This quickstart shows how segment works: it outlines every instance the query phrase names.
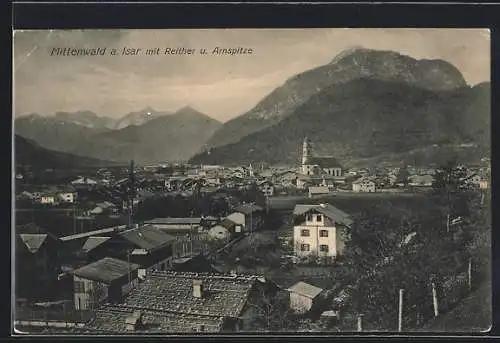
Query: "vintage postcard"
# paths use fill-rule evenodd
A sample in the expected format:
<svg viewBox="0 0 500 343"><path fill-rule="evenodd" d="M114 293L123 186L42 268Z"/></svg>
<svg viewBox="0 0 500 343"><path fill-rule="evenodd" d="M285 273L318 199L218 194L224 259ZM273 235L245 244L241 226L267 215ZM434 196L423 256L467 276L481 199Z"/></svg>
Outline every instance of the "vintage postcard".
<svg viewBox="0 0 500 343"><path fill-rule="evenodd" d="M479 333L491 329L490 32L486 29L335 29L60 30L15 31L13 41L13 136L14 224L12 228L13 257L13 325L15 334L128 335L312 333Z"/></svg>

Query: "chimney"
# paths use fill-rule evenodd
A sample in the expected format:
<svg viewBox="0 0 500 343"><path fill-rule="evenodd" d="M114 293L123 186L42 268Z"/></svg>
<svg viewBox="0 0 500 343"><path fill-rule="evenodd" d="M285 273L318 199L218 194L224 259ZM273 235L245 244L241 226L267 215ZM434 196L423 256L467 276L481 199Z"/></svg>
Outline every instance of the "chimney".
<svg viewBox="0 0 500 343"><path fill-rule="evenodd" d="M203 296L203 284L202 280L195 280L197 279L193 280L193 296L196 298L202 298Z"/></svg>

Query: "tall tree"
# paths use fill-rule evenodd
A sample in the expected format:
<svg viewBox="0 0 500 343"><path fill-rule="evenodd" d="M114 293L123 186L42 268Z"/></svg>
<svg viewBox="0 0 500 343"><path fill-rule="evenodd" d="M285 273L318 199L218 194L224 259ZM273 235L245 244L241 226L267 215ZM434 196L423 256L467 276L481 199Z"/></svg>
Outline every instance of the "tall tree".
<svg viewBox="0 0 500 343"><path fill-rule="evenodd" d="M389 257L397 247L404 233L402 222L403 220L398 212L403 210L391 206L387 204L364 209L355 219L350 234L350 239L346 242L345 257L351 267L358 272L365 270L369 270L376 264L385 258Z"/></svg>
<svg viewBox="0 0 500 343"><path fill-rule="evenodd" d="M254 297L255 301L248 301L247 304L253 309L252 314L254 315L250 318L252 331L270 331L281 332L294 331L294 326L293 313L290 308L288 302L288 297L285 291L279 291L275 294L269 294L263 290L261 286L257 288L258 296Z"/></svg>
<svg viewBox="0 0 500 343"><path fill-rule="evenodd" d="M406 165L402 165L399 169L399 170L396 177L396 182L397 184L401 183L405 186L403 187L407 187L409 183L409 173L408 169Z"/></svg>

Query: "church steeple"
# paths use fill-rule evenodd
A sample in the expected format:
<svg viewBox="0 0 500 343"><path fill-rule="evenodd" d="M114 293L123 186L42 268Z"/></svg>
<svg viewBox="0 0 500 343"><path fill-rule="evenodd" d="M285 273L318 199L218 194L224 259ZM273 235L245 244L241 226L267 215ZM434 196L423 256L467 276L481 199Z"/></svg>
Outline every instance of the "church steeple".
<svg viewBox="0 0 500 343"><path fill-rule="evenodd" d="M248 171L249 169L249 175L250 177L254 177L254 172L251 162L249 165Z"/></svg>
<svg viewBox="0 0 500 343"><path fill-rule="evenodd" d="M307 174L307 170L306 166L308 161L311 156L310 155L311 153L310 148L310 144L308 139L307 136L306 136L303 141L302 156L302 172L305 174Z"/></svg>

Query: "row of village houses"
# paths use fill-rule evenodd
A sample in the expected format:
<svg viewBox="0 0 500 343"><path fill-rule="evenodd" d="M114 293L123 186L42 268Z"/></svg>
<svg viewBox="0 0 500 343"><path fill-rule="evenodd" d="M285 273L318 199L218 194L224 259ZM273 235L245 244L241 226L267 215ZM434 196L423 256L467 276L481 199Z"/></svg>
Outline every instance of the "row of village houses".
<svg viewBox="0 0 500 343"><path fill-rule="evenodd" d="M110 254L114 257L125 258L129 249L133 249L129 256L132 260L136 259L143 260L146 267L142 272L146 273L147 268L166 267L171 267L173 258L183 258L191 254L189 243L194 240L215 240L226 242L246 233L258 230L263 226L264 216L264 208L251 204L244 204L235 208L231 214L221 219L209 217L197 218L158 218L137 224L132 229L126 225L85 232L63 237L57 237L34 224L20 225L16 226L16 235L17 243L16 248L17 260L21 269L18 273L25 279L35 282L41 274L45 280L51 275L55 277L50 263L57 262L59 257L62 263L67 264L66 258L72 254L63 252L82 252L85 258L74 262L78 264L99 259ZM169 241L172 245L169 249L149 255L148 250L156 250L155 241L163 244ZM34 269L30 267L40 264L44 267ZM36 259L36 264L32 263L31 258ZM61 249L54 247L59 244ZM26 285L33 284L27 281Z"/></svg>
<svg viewBox="0 0 500 343"><path fill-rule="evenodd" d="M94 310L93 319L80 328L80 332L104 333L145 332L212 332L250 330L259 315L258 306L265 306L266 298L275 296L278 290L286 290L288 305L296 312L303 313L312 310L320 303L323 317L329 318L336 313L326 299L327 291L301 281L288 285L279 285L262 277L221 273L201 254L183 257L176 252L176 234L184 235L207 230L219 238L226 240L228 235L235 237L261 228L263 223L262 208L251 204L243 205L219 223L213 218L158 218L133 227L117 227L59 238L55 237L33 224L18 228L16 251L16 280L28 287L36 282L41 288L50 282L50 276L58 274L58 292L62 293L62 287L72 288L74 310ZM298 256L315 252L333 257L341 254L346 240L345 230L352 222L349 215L329 204L314 205L298 205L294 213L305 218L294 230ZM58 254L67 249L79 250L85 256L79 263L61 273L58 263ZM22 295L22 287L16 290L18 297ZM23 319L19 318L16 322L22 326Z"/></svg>
<svg viewBox="0 0 500 343"><path fill-rule="evenodd" d="M262 314L269 299L285 292L287 305L296 313L306 313L314 311L320 314L320 320L329 321L338 319L350 296L345 289L337 293L299 280L286 284L259 276L222 273L205 254L184 253L182 237L189 236L190 240L195 236L203 233L226 242L231 239L261 229L264 221L263 209L253 204L243 204L221 221L214 218L158 218L133 226L115 227L58 238L32 224L17 228L16 263L17 297L22 296L23 286L39 285L38 290L50 282L50 276L59 278L57 290L60 295L65 288L71 290L74 310L92 310L93 318L71 333L119 334L129 332L167 333L172 332L211 332L252 330ZM353 219L349 214L328 203L314 204L297 204L293 212L296 221L292 231L294 251L297 261L311 256L333 260L344 253L344 247L349 240ZM84 256L76 263L61 269L60 253L68 250L78 251ZM401 246L418 241L418 233L414 232L401 237ZM29 325L26 319L19 318L16 323Z"/></svg>
<svg viewBox="0 0 500 343"><path fill-rule="evenodd" d="M253 172L251 168L233 168L228 178L221 177L219 173L227 168L212 168L207 171L193 175L182 175L163 178L159 181L162 189L165 193L182 191L180 194L190 194L194 189L203 194L208 194L224 188L248 188L255 182L263 194L270 197L287 189L309 190L310 194L319 194L336 190L358 192L374 192L384 189L399 187L431 187L434 180L433 170L410 170L406 184L398 180L399 168L390 169L384 173L377 172L375 175L366 169L345 172L341 170L341 176L326 175L322 173L315 175L305 175L299 171L287 169L281 169L267 170L260 173ZM113 189L127 183L129 179L125 178L111 184L85 177L80 177L61 187L61 189L32 192L25 191L18 196L31 199L43 204L72 203L76 201L76 190L81 187L94 187L101 185L105 188ZM138 179L137 184L137 202L152 196L158 193L159 188L149 186L156 181ZM463 180L468 184L483 189L489 188L489 177L483 172L469 171L467 177Z"/></svg>

